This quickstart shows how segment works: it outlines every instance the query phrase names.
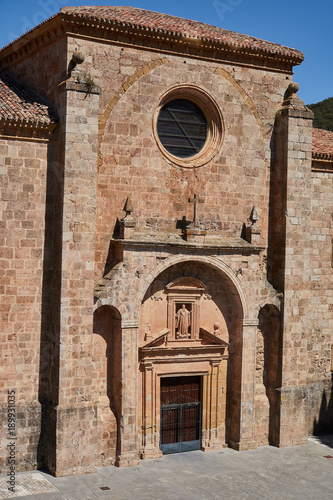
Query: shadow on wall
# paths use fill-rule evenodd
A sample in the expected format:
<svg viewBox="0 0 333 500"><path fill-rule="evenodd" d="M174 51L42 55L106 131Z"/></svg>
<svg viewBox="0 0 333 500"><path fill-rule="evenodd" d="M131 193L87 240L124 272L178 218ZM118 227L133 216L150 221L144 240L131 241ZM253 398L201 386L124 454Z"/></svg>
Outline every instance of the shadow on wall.
<svg viewBox="0 0 333 500"><path fill-rule="evenodd" d="M273 304L267 304L260 309L258 317L259 322L257 327L262 332L264 352L262 381L266 390L266 394L269 404L268 441L270 445L278 446L280 438L279 436L280 420L280 394L277 389L281 387L282 373L282 350L281 335L280 312Z"/></svg>
<svg viewBox="0 0 333 500"><path fill-rule="evenodd" d="M56 470L56 450L57 446L56 439L57 425L56 410L59 400L60 327L62 259L62 229L64 180L61 148L56 150L59 139L58 132L55 132L54 141L51 141L48 147L46 188L45 227L43 265L43 276L41 314L42 315L40 341L39 380L38 398L41 405L41 427L37 451L37 465L39 469L46 469L52 472Z"/></svg>
<svg viewBox="0 0 333 500"><path fill-rule="evenodd" d="M322 443L327 445L333 448L333 436L325 436L325 434L329 434L333 435L333 373L332 376L332 382L330 394L328 398L326 389L323 390L322 400L319 414L318 418L314 418L313 433L315 436L319 436Z"/></svg>
<svg viewBox="0 0 333 500"><path fill-rule="evenodd" d="M103 431L99 444L100 448L100 453L105 459L110 458L115 459L120 453L121 412L122 410L122 372L121 361L122 357L121 326L121 316L117 308L105 305L98 308L94 313L93 332L104 340L106 348L106 363L100 363L100 377L99 382L102 395L107 395L110 403L111 416L107 411L104 418L100 415L102 419L99 423L101 424ZM117 423L115 429L115 420Z"/></svg>

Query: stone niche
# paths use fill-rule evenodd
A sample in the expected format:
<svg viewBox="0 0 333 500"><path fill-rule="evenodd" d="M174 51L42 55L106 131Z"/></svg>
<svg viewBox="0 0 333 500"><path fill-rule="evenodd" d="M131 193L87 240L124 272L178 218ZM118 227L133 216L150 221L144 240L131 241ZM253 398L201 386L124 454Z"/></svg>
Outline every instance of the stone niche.
<svg viewBox="0 0 333 500"><path fill-rule="evenodd" d="M180 278L167 285L165 291L167 298L167 326L170 330L170 340L196 340L199 338L200 306L200 300L202 295L205 291L205 287L200 281L195 278Z"/></svg>
<svg viewBox="0 0 333 500"><path fill-rule="evenodd" d="M158 278L153 284L148 292L141 308L140 317L141 330L139 334L139 344L143 345L144 341L152 340L158 333L167 328L169 331L167 339L169 343L182 341L190 344L201 339L200 331L214 332L214 325L219 324L219 334L227 343L229 339L228 319L225 314L227 307L223 300L225 296L224 290L215 292L216 297L213 297L214 282L205 283L195 277L181 277L173 280L165 286ZM185 309L188 320L188 331L181 332L180 323L184 323L181 318L183 315L181 309Z"/></svg>

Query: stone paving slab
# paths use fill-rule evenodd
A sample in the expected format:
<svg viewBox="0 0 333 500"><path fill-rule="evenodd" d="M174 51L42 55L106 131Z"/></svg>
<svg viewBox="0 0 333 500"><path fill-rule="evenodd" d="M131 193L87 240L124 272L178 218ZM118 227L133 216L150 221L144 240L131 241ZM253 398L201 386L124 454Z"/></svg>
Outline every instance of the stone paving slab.
<svg viewBox="0 0 333 500"><path fill-rule="evenodd" d="M41 471L17 474L17 484L24 485L24 491L17 488L17 496L1 496L7 494L4 488L5 475L0 477L0 499L18 497L22 500L94 500L99 499L114 500L228 500L333 500L333 458L324 458L333 455L333 436L327 436L320 439L311 437L306 445L280 449L272 447L266 447L240 452L230 449L206 453L200 451L166 456L161 459L141 461L141 466L126 468L106 467L98 469L98 473L81 476L55 478ZM38 482L43 485L43 490L36 491L32 486Z"/></svg>
<svg viewBox="0 0 333 500"><path fill-rule="evenodd" d="M8 478L5 474L0 476L0 499L19 498L25 497L30 494L30 499L32 494L43 494L43 496L51 492L58 492L59 490L51 483L47 479L43 474L39 472L35 472L34 474L28 473L24 473L18 474L15 483L15 492L9 491L10 484L8 484Z"/></svg>

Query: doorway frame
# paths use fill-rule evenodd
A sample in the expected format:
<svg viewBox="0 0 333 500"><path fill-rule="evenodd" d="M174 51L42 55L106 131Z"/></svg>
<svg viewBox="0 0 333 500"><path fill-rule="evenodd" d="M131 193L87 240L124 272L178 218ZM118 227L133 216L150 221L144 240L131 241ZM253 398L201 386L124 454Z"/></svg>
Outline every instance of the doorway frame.
<svg viewBox="0 0 333 500"><path fill-rule="evenodd" d="M160 449L160 427L161 423L160 404L161 399L160 390L162 377L201 376L201 401L202 405L201 414L201 441L200 450L205 451L219 449L226 447L225 437L227 368L228 356L223 347L219 346L213 347L214 353L210 352L209 346L205 346L201 354L187 355L185 360L178 354L159 356L154 359L147 357L141 360L142 386L142 404L139 425L141 429L141 442L140 455L141 459L161 457L163 453Z"/></svg>

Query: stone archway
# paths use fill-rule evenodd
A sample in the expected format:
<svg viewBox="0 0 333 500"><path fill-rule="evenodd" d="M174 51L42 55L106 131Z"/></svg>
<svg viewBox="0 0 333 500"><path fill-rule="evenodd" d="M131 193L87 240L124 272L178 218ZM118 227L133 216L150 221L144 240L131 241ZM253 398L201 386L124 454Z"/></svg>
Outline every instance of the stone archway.
<svg viewBox="0 0 333 500"><path fill-rule="evenodd" d="M160 259L156 259L154 267L148 267L132 289L125 285L132 282L133 276L130 266L120 266L110 280L110 284L100 296L95 306L109 305L117 308L121 313L121 350L124 354L121 359L121 399L124 403L121 415L122 420L119 450L125 450L117 456L116 466L136 465L139 451L143 457L159 456L159 417L155 410L158 406L160 381L163 376L180 376L185 372L202 377L207 401L206 410L203 416L202 449L211 449L227 444L236 449L246 449L255 447L254 428L254 385L256 336L258 319L249 318L248 303L240 281L228 265L219 258L213 256L174 254L168 254ZM165 288L179 278L197 278L204 286L200 299L206 306L199 311L207 310L206 319L198 323L202 333L196 341L201 343L201 367L196 356L191 359L191 350L183 348L175 351L167 358L166 351L156 352L167 343L170 326L165 319L160 323L154 320L143 321L142 310L149 302L148 311L154 303L155 318L167 318L167 302L162 298ZM221 363L227 353L226 346L229 342L230 346L227 364L227 375L223 377ZM134 246L130 251L131 259L142 258ZM220 395L212 405L211 393L217 390ZM219 323L220 340L214 329L214 323ZM153 353L156 359L148 355L142 356L142 350ZM224 403L225 411L222 422L220 408ZM219 354L212 355L214 343ZM193 303L188 296L187 304ZM219 378L218 385L214 382Z"/></svg>
<svg viewBox="0 0 333 500"><path fill-rule="evenodd" d="M221 274L230 285L230 293L234 296L237 303L237 309L236 313L238 318L249 319L249 314L246 296L245 292L242 287L240 282L231 268L221 260L214 257L197 255L195 257L191 256L185 256L181 254L164 258L162 263L150 272L149 276L145 280L142 285L138 297L138 306L139 308L149 288L155 279L165 271L173 266L180 264L184 265L188 263L203 264Z"/></svg>
<svg viewBox="0 0 333 500"><path fill-rule="evenodd" d="M141 458L149 458L160 456L160 427L162 423L161 414L161 386L163 381L174 379L185 379L189 377L200 379L201 393L199 401L177 405L173 400L173 413L180 411L180 418L193 418L193 414L184 410L190 403L198 409L198 403L203 408L197 416L198 434L203 437L194 443L202 449L218 449L225 446L226 378L228 354L228 343L222 338L228 335L226 322L209 292L212 292L212 272L204 271L197 262L191 272L189 266L179 265L166 271L155 280L148 289L140 311L139 348L139 355L141 374L141 384L139 383L139 426L142 441ZM197 274L206 274L206 285L199 279L193 275L195 267ZM185 422L176 419L172 425L182 428ZM193 444L185 442L182 448L188 451ZM171 275L177 277L168 284ZM210 324L211 317L215 317L215 323ZM177 442L172 446L177 450Z"/></svg>
<svg viewBox="0 0 333 500"><path fill-rule="evenodd" d="M254 389L254 381L250 372L254 373L256 321L252 322L242 317L243 305L240 296L236 293L234 285L226 274L203 259L188 259L164 268L147 286L140 310L140 325L138 335L140 369L139 394L139 435L141 435L141 458L149 458L160 456L159 445L160 414L159 409L161 379L165 377L180 377L185 374L202 377L202 440L201 449L205 450L222 448L228 444L238 449L245 449L254 446L253 431L253 414L245 410L253 405ZM192 316L192 327L187 336L177 336L174 319L179 308L184 306ZM243 328L247 332L245 342L243 338ZM228 347L229 343L231 348L231 356L229 360ZM250 360L243 366L245 355ZM240 431L243 425L249 432Z"/></svg>

